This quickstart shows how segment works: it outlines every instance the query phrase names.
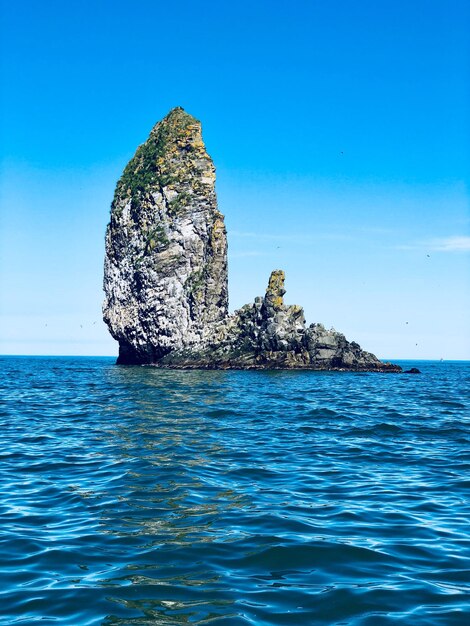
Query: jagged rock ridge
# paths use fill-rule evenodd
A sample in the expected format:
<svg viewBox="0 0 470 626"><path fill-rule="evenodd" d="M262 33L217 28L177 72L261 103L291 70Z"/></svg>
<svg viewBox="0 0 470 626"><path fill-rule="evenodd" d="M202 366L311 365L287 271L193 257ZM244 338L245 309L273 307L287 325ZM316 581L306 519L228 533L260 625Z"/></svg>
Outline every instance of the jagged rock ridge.
<svg viewBox="0 0 470 626"><path fill-rule="evenodd" d="M334 330L327 331L320 323L306 326L302 307L283 304L285 274L280 270L272 271L266 294L228 316L227 241L223 215L218 211L215 190L215 168L203 144L200 122L177 107L153 128L147 141L139 147L118 181L106 236L103 315L112 335L119 343L119 363L142 363L181 368L286 368L400 371L398 366L385 364Z"/></svg>

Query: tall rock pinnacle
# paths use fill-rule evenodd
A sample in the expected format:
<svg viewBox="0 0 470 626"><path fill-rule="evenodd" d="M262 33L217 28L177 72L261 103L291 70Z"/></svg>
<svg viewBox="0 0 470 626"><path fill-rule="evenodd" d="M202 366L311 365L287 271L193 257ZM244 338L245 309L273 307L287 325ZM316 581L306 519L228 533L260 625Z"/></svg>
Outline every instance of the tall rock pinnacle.
<svg viewBox="0 0 470 626"><path fill-rule="evenodd" d="M229 368L400 371L401 367L384 363L341 334L320 324L306 325L302 307L284 304L284 271L273 270L264 296L228 315L227 241L223 215L218 211L215 190L215 169L202 140L200 123L181 108L175 108L153 128L147 141L139 147L117 183L106 239L103 316L113 337L119 342L118 364L150 364L173 368Z"/></svg>
<svg viewBox="0 0 470 626"><path fill-rule="evenodd" d="M175 108L153 128L147 141L139 147L118 181L111 210L111 217L106 236L106 253L104 275L105 302L103 308L104 319L112 335L119 343L119 363L147 363L156 361L172 350L181 349L198 341L207 325L224 318L228 311L227 266L227 242L223 215L218 211L215 190L215 168L202 140L201 123L180 108Z"/></svg>

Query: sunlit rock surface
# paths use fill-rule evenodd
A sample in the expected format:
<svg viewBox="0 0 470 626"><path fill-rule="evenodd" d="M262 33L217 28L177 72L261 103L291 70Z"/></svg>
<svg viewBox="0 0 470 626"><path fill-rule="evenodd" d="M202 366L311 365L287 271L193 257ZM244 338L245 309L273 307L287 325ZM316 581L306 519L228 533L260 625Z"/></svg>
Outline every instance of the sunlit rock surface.
<svg viewBox="0 0 470 626"><path fill-rule="evenodd" d="M307 326L301 306L283 304L285 273L278 269L272 272L265 295L232 314L228 315L227 241L223 215L218 211L215 190L215 169L203 143L200 123L180 108L175 108L154 127L147 141L140 147L125 169L117 185L106 236L103 315L112 335L119 343L119 363L155 365L174 368L331 369L382 371L401 371L398 366L383 363L356 343L347 341L342 334L318 324Z"/></svg>
<svg viewBox="0 0 470 626"><path fill-rule="evenodd" d="M176 108L154 127L147 141L141 145L125 169L117 185L106 236L106 255L104 273L105 300L103 309L104 317L112 335L119 343L119 363L153 363L171 351L197 342L208 325L224 318L228 311L227 270L227 242L223 215L218 211L215 190L215 169L202 140L200 123L180 108Z"/></svg>

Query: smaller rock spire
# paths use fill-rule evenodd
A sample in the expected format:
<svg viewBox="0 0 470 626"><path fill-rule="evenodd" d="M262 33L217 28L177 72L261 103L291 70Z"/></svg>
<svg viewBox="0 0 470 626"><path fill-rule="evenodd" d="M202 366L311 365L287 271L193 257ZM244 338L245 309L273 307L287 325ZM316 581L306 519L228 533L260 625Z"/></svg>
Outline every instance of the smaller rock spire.
<svg viewBox="0 0 470 626"><path fill-rule="evenodd" d="M275 312L281 310L284 304L283 297L286 292L284 288L285 274L283 270L273 270L270 276L267 289L265 296L265 305L267 309Z"/></svg>

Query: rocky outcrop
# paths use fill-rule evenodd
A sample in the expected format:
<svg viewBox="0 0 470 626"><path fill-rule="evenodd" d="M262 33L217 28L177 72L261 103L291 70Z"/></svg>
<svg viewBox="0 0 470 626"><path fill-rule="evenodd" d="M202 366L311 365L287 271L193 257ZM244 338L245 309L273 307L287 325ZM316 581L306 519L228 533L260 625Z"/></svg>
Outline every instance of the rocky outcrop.
<svg viewBox="0 0 470 626"><path fill-rule="evenodd" d="M147 141L140 147L125 169L117 185L106 236L106 253L104 279L105 300L103 309L104 317L112 335L119 343L119 363L143 363L175 368L309 369L329 370L401 371L398 366L383 363L356 343L347 341L342 334L318 324L306 325L302 307L284 304L284 271L272 271L265 295L228 316L227 243L223 215L218 211L215 190L215 169L202 140L200 123L180 108L176 108L154 127Z"/></svg>
<svg viewBox="0 0 470 626"><path fill-rule="evenodd" d="M357 343L347 341L344 335L333 330L326 330L322 324L312 324L306 327L303 309L296 305L286 305L283 301L285 276L283 271L277 269L271 273L265 297L256 297L253 304L246 305L220 322L207 327L202 339L197 345L172 352L156 364L163 367L183 368L244 369L293 369L379 371L401 371L399 367L388 363L384 364L372 354L362 350Z"/></svg>
<svg viewBox="0 0 470 626"><path fill-rule="evenodd" d="M228 311L227 268L227 242L223 215L218 211L215 190L215 169L202 140L200 123L180 108L176 108L153 128L147 141L139 147L124 171L117 185L111 211L111 219L107 230L104 281L105 300L103 309L104 317L112 335L119 343L119 363L153 363L172 351L198 342L207 326L224 318Z"/></svg>

